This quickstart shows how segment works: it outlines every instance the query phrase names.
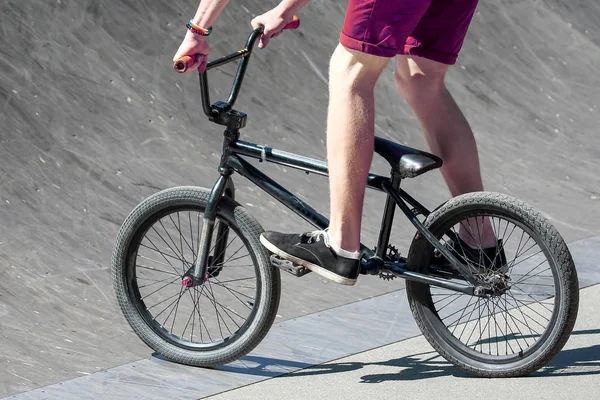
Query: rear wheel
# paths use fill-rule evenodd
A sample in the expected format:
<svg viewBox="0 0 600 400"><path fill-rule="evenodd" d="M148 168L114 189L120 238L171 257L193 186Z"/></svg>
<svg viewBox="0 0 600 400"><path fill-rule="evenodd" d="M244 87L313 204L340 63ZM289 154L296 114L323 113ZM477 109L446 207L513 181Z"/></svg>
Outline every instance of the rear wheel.
<svg viewBox="0 0 600 400"><path fill-rule="evenodd" d="M118 301L127 320L139 337L150 347L172 361L189 365L210 367L227 363L246 355L263 339L273 322L278 308L280 292L280 273L270 265L268 255L258 240L263 228L240 205L228 198L223 198L219 204L209 259L209 267L204 282L194 287L187 287L184 274L192 267L197 255L202 229L204 213L209 195L209 190L193 187L183 187L165 190L150 197L138 205L126 219L119 233L115 244L112 263L112 278Z"/></svg>
<svg viewBox="0 0 600 400"><path fill-rule="evenodd" d="M431 345L447 360L474 375L486 377L505 377L526 375L544 366L559 352L568 340L577 316L579 296L578 280L574 264L565 242L553 226L540 214L522 202L504 195L482 192L459 196L449 201L430 215L424 224L443 243L448 243L458 234L461 227L476 238L482 234L477 228L486 218L490 221L497 238L501 239L507 262L502 268L490 268L481 261L487 256L481 251L480 262L473 262L459 246L454 246L455 254L483 281L499 283L505 285L494 293L484 297L472 296L416 282L407 282L407 294L415 320ZM434 258L434 248L418 234L411 246L409 261L411 267L426 273L432 273L431 263ZM455 272L448 275L458 278Z"/></svg>

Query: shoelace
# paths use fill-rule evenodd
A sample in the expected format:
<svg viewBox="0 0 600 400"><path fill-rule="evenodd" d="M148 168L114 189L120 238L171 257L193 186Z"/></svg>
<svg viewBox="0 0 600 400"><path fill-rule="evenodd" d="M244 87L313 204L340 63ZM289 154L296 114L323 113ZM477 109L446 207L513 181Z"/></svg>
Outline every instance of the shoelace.
<svg viewBox="0 0 600 400"><path fill-rule="evenodd" d="M305 234L307 237L317 242L320 241L321 236L325 245L325 246L329 248L331 247L330 242L330 238L328 232L328 228L327 228L323 230L318 230L311 232Z"/></svg>

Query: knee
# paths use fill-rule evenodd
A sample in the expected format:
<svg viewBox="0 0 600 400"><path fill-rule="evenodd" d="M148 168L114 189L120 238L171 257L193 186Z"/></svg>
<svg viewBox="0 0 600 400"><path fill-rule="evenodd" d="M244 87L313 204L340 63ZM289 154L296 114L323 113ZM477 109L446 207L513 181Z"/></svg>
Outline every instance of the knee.
<svg viewBox="0 0 600 400"><path fill-rule="evenodd" d="M427 100L434 99L442 93L446 89L444 80L445 74L441 73L430 73L426 74L420 71L405 71L397 69L394 74L394 79L397 87L405 99L409 104L420 103Z"/></svg>
<svg viewBox="0 0 600 400"><path fill-rule="evenodd" d="M361 91L366 90L373 90L376 83L380 75L388 60L383 58L370 55L347 49L339 45L334 52L330 60L329 71L329 75L330 85L337 90Z"/></svg>

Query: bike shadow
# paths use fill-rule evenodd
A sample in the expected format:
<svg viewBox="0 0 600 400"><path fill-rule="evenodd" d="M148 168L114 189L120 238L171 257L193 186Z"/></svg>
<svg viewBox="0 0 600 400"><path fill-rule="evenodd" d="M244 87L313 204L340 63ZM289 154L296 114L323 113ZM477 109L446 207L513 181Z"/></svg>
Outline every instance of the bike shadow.
<svg viewBox="0 0 600 400"><path fill-rule="evenodd" d="M590 346L563 350L543 369L530 375L536 377L551 376L572 376L595 375L600 374L600 344L595 344ZM600 334L600 329L593 329L589 330L573 331L571 336Z"/></svg>
<svg viewBox="0 0 600 400"><path fill-rule="evenodd" d="M388 381L406 381L426 379L451 375L460 378L472 378L472 376L450 364L434 351L429 351L391 360L375 362L344 362L323 364L299 371L287 376L292 377L342 373L357 370L369 366L396 367L400 369L396 372L366 375L361 377L361 383L380 383ZM531 377L576 376L600 374L600 345L595 344L590 346L563 350L544 368L529 375ZM585 335L600 334L600 329L576 331L571 335Z"/></svg>
<svg viewBox="0 0 600 400"><path fill-rule="evenodd" d="M365 375L361 377L361 383L380 383L390 381L402 381L428 379L438 377L452 375L459 377L468 377L466 373L447 362L434 351L419 353L404 357L377 362L345 362L324 364L316 366L300 371L295 372L288 377L318 375L342 373L361 369L368 366L395 367L399 368L399 371L390 373Z"/></svg>

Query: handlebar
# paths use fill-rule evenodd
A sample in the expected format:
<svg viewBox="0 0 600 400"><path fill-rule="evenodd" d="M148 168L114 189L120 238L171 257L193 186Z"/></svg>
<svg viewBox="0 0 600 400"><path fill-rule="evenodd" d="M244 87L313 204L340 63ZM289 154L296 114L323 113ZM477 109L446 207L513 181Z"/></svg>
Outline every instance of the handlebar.
<svg viewBox="0 0 600 400"><path fill-rule="evenodd" d="M215 111L211 107L207 76L207 71L241 58L244 58L239 64L228 99L223 106L227 109L231 109L237 99L255 42L263 32L264 27L258 27L252 31L247 40L244 48L235 52L207 63L206 67L203 72L199 73L199 77L203 110L206 116L212 119L216 116ZM187 71L188 67L194 63L194 58L190 56L185 56L174 62L174 67L177 72L182 73ZM295 29L299 26L300 22L297 16L294 16L292 21L286 25L283 29Z"/></svg>

